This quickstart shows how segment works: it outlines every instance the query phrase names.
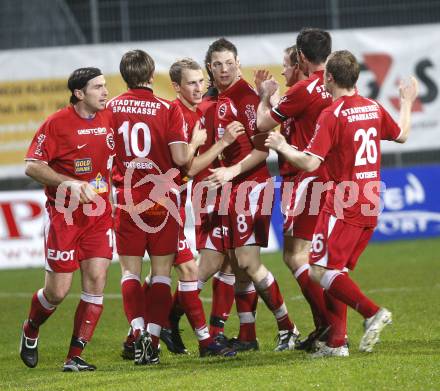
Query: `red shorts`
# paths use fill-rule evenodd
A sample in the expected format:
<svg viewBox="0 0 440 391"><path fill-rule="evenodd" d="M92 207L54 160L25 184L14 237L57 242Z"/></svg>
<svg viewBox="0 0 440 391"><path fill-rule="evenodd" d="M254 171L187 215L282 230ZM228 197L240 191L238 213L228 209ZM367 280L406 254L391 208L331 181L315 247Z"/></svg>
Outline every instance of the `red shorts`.
<svg viewBox="0 0 440 391"><path fill-rule="evenodd" d="M323 184L325 183L321 178L306 172L301 172L294 176L287 176L283 177L283 181L281 189L282 205L282 211L284 218L283 232L284 236L294 237L310 241L312 240L313 235L320 211L325 201L326 192L324 191L320 194L318 190L312 191L314 184L320 182Z"/></svg>
<svg viewBox="0 0 440 391"><path fill-rule="evenodd" d="M186 218L185 208L183 204L180 209L180 213L183 223L183 227L180 227L179 232L178 246L176 256L174 262L174 266L176 266L190 261L194 259L194 256L191 250L188 242L185 235L184 229Z"/></svg>
<svg viewBox="0 0 440 391"><path fill-rule="evenodd" d="M207 188L203 184L199 182L192 187L192 201L195 220L195 232L196 246L197 250L208 249L220 252L225 252L224 239L224 235L227 228L222 225L222 219L218 212L220 196L219 197L219 192L212 193L208 196Z"/></svg>
<svg viewBox="0 0 440 391"><path fill-rule="evenodd" d="M310 264L321 266L330 269L343 270L344 267L354 270L359 257L366 247L374 231L373 227L360 227L345 222L344 220L338 219L327 212L323 211L319 216L312 242L312 246L310 258Z"/></svg>
<svg viewBox="0 0 440 391"><path fill-rule="evenodd" d="M115 223L114 227L115 231L117 252L119 255L138 256L143 257L146 250L150 256L158 255L158 256L171 254L177 252L178 245L179 223L173 215L176 211L171 212L161 205L156 205L140 213L133 207L126 205L123 188L117 192L117 202L118 206L115 213ZM133 195L134 203L137 204L141 201L137 195ZM177 203L174 205L179 216L179 210Z"/></svg>
<svg viewBox="0 0 440 391"><path fill-rule="evenodd" d="M249 181L235 184L232 188L227 215L222 215L223 225L227 227L225 238L225 245L228 249L241 247L247 245L256 245L262 247L267 247L273 204L273 189L269 188L268 183L274 183L267 179Z"/></svg>
<svg viewBox="0 0 440 391"><path fill-rule="evenodd" d="M46 270L61 273L71 273L78 269L81 261L92 258L101 258L112 259L113 249L113 241L111 207L107 201L105 212L100 216L88 216L83 213L83 207L80 205L78 209L72 214L73 220L72 226L67 224L64 214L57 211L54 205L47 204L46 209L48 216L48 220L45 226L45 244Z"/></svg>

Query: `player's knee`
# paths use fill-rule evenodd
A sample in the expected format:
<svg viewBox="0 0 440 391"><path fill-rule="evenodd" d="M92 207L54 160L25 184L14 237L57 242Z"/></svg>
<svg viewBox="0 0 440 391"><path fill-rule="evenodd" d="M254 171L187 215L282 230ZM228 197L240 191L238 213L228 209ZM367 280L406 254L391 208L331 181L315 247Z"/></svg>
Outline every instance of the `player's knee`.
<svg viewBox="0 0 440 391"><path fill-rule="evenodd" d="M91 274L86 276L83 280L83 290L84 290L93 294L102 294L103 291L105 286L106 281L106 277L105 275L97 274Z"/></svg>
<svg viewBox="0 0 440 391"><path fill-rule="evenodd" d="M295 253L291 252L284 252L283 255L283 260L287 267L293 272L297 269L303 264L307 263L307 258L306 258L300 254Z"/></svg>
<svg viewBox="0 0 440 391"><path fill-rule="evenodd" d="M55 306L59 305L64 299L67 295L69 291L70 290L64 287L58 287L55 289L46 289L44 290L44 294L46 298L49 303Z"/></svg>
<svg viewBox="0 0 440 391"><path fill-rule="evenodd" d="M313 281L318 284L320 284L320 282L326 270L326 269L320 266L312 265L311 266L309 270L309 276L311 279Z"/></svg>
<svg viewBox="0 0 440 391"><path fill-rule="evenodd" d="M198 279L198 269L197 265L194 260L193 261L187 262L179 265L177 269L178 269L179 275L179 279L183 281L193 281Z"/></svg>

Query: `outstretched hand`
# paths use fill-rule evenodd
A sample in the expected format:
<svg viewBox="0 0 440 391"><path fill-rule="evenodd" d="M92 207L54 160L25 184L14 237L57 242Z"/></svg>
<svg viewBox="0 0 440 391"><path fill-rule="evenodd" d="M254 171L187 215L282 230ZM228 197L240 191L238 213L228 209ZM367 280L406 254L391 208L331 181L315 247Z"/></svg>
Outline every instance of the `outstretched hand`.
<svg viewBox="0 0 440 391"><path fill-rule="evenodd" d="M263 82L272 78L268 70L262 69L257 69L259 70L254 70L254 81L256 88L257 92L258 90L259 95L261 95L261 86Z"/></svg>
<svg viewBox="0 0 440 391"><path fill-rule="evenodd" d="M400 97L402 101L407 101L411 103L413 103L417 97L418 96L419 88L417 79L413 76L412 76L407 80L401 80L400 82L399 89Z"/></svg>

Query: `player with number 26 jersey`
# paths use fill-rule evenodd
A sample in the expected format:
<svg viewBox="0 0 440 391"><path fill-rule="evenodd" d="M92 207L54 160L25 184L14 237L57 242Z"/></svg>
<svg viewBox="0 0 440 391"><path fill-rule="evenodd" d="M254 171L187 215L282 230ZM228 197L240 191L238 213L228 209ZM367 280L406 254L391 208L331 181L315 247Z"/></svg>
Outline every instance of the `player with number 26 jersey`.
<svg viewBox="0 0 440 391"><path fill-rule="evenodd" d="M305 152L316 156L326 162L329 178L335 185L327 194L323 210L337 217L342 211L338 211L338 197L353 197L358 193L358 200L351 206L344 206L343 215L346 222L361 227L373 227L377 224L380 184L380 140L396 140L400 134L400 128L384 108L373 100L355 94L351 96L343 96L337 100L330 106L323 110L317 122L315 134ZM346 187L345 194L338 194L338 184L346 181L352 185ZM349 195L348 191L355 192Z"/></svg>

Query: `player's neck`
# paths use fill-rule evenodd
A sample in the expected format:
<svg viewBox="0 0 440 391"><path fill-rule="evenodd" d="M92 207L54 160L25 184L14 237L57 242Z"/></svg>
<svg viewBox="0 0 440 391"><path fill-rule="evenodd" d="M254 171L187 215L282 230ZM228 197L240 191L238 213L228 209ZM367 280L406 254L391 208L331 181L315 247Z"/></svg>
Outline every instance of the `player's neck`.
<svg viewBox="0 0 440 391"><path fill-rule="evenodd" d="M325 63L318 64L314 64L310 63L308 65L308 72L309 76L316 72L320 71L324 71L325 67Z"/></svg>
<svg viewBox="0 0 440 391"><path fill-rule="evenodd" d="M218 89L219 93L222 93L229 89L237 83L241 78L239 75L231 84L226 87L222 88L220 85L216 88Z"/></svg>
<svg viewBox="0 0 440 391"><path fill-rule="evenodd" d="M141 83L136 86L135 88L147 88L152 90L152 83L148 83L144 82L146 83Z"/></svg>
<svg viewBox="0 0 440 391"><path fill-rule="evenodd" d="M190 110L195 112L197 108L197 105L194 105L187 101L182 95L178 94L178 98L182 103L182 104Z"/></svg>
<svg viewBox="0 0 440 391"><path fill-rule="evenodd" d="M341 97L344 96L351 96L355 95L356 91L355 89L350 89L336 88L335 91L334 90L332 94L334 102L335 101Z"/></svg>
<svg viewBox="0 0 440 391"><path fill-rule="evenodd" d="M96 114L96 110L92 109L88 106L86 105L82 102L78 102L78 103L73 105L74 109L79 116L84 119L92 119L94 118Z"/></svg>

